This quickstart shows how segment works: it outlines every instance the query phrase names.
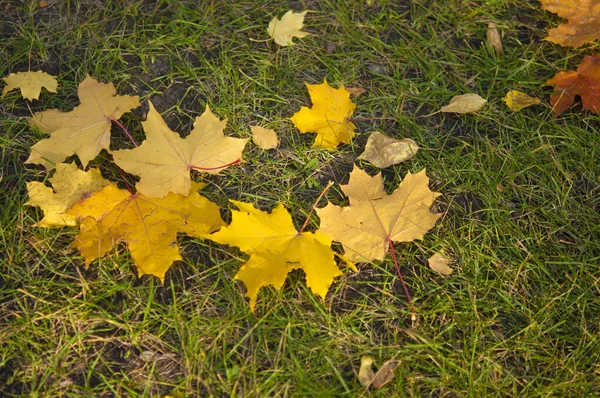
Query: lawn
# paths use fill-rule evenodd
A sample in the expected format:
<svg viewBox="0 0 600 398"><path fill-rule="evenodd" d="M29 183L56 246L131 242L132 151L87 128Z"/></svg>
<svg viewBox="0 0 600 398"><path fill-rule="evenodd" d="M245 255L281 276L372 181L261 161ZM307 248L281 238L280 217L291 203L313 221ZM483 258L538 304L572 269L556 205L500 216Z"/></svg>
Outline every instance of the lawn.
<svg viewBox="0 0 600 398"><path fill-rule="evenodd" d="M2 396L68 397L175 396L286 396L583 397L600 395L600 222L599 117L577 105L555 119L547 100L553 89L542 85L560 70L575 70L584 57L598 51L596 42L574 49L544 41L548 30L562 21L535 2L504 0L472 1L449 0L163 1L47 1L7 1L0 5L0 74L41 69L59 78L58 94L43 92L39 100L27 102L14 90L0 100L0 391ZM179 242L184 260L173 264L163 285L153 275L139 278L124 244L86 268L82 256L68 248L77 231L71 228L37 228L43 213L27 204L26 181L44 181L50 176L42 166L24 165L32 145L45 137L26 122L34 112L55 108L67 111L78 105L77 87L87 74L102 82L113 82L119 94L140 95L141 107L119 119L139 143L145 139L142 125L150 99L172 129L185 135L208 104L217 117L228 120L226 135L249 139L251 124L275 129L281 140L278 149L266 151L249 142L241 162L216 175L194 175L208 185L200 192L224 209L223 216L230 221L229 199L249 202L265 211L283 203L299 229L330 179L336 183L317 204L348 204L340 189L355 164L373 176L379 170L366 161L357 161L371 132L380 131L395 138L413 138L421 148L412 160L381 170L389 193L406 175L426 168L432 190L442 193L432 210L444 214L423 240L395 245L398 261L415 308L415 321L392 260L358 264L358 273L345 269L324 300L310 292L302 272L294 270L281 290L262 288L254 314L250 311L244 285L232 278L248 257L233 247L181 235ZM355 98L356 137L334 150L311 147L315 134L300 134L288 119L310 100L305 84L321 84L325 78L332 86L363 87L367 92ZM304 30L312 34L291 47L278 47L265 32L270 19L289 10L308 10ZM365 389L357 378L362 355L371 355L378 366L390 359L401 360L394 379L380 390ZM438 112L453 96L476 92L489 102L480 112L463 115ZM538 97L545 103L514 113L500 100L513 88ZM452 276L443 277L427 267L427 258L441 250L454 260ZM485 44L489 21L501 30L505 54L499 56ZM105 177L124 182L106 152L89 165L102 168ZM114 125L112 149L130 147L126 135ZM313 213L307 230L317 230L320 219Z"/></svg>

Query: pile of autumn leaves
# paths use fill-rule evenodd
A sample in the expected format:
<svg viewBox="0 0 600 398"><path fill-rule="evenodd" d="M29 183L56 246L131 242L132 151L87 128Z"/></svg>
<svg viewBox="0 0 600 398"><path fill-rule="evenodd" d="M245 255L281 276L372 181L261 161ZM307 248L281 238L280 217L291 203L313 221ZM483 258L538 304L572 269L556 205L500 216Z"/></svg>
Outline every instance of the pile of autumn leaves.
<svg viewBox="0 0 600 398"><path fill-rule="evenodd" d="M34 145L27 163L40 164L55 172L49 180L53 188L39 182L28 183L29 205L42 207L45 216L38 224L43 227L68 226L80 228L73 245L85 259L86 265L103 256L120 242L125 242L140 275L155 275L162 281L173 262L182 259L176 242L178 233L237 247L249 256L235 277L246 285L251 309L255 306L259 288L270 285L280 289L290 271L304 269L307 284L314 293L324 298L334 278L342 274L336 261L336 256L354 270L354 263L382 260L393 247L393 242L406 242L422 238L441 215L431 213L430 208L438 194L429 190L425 170L415 174L408 173L398 188L390 195L385 193L381 174L371 177L355 166L348 183L340 188L349 198L350 206L340 207L331 203L316 211L321 221L320 229L311 233L295 229L289 213L280 202L270 213L256 209L252 204L232 200L232 222L228 225L221 219L219 207L198 193L204 184L192 181L191 171L215 174L239 162L248 140L224 136L226 121L219 120L208 108L196 119L191 133L185 138L170 130L150 101L147 120L141 123L147 138L140 146L130 137L136 148L110 151L111 127L116 124L129 134L117 119L140 105L138 96L118 95L113 85L100 83L88 76L79 86L78 93L81 104L68 113L53 109L37 113L29 120L31 124L50 136ZM313 106L302 108L289 119L302 133L313 132L317 134L314 145L334 150L341 143L350 143L355 127L350 121L355 106L345 88L334 89L325 82L319 85L307 85ZM547 83L558 87L551 99L556 115L571 106L575 95L581 95L585 109L598 110L586 94L591 88L585 79L589 70L598 73L598 56L585 58L578 72L561 72ZM111 154L115 164L125 171L141 178L134 189L119 189L114 183L103 178L98 169L81 170L73 163L62 163L68 156L77 155L84 169L103 149ZM412 156L417 149L413 141L401 145L378 133L373 133L363 157L381 168L397 162L398 148L402 148L403 158ZM38 98L42 86L56 93L56 80L43 72L27 72L8 76L4 94L14 88L21 88L23 96L30 99ZM274 18L267 30L279 45L291 45L293 38L307 35L300 31L305 13L295 14L289 11L281 20ZM485 104L485 100L468 95L457 97L441 111L463 113L475 111ZM255 142L271 141L262 148L273 148L278 144L275 132L254 126ZM332 241L342 242L345 254L339 255L331 249Z"/></svg>

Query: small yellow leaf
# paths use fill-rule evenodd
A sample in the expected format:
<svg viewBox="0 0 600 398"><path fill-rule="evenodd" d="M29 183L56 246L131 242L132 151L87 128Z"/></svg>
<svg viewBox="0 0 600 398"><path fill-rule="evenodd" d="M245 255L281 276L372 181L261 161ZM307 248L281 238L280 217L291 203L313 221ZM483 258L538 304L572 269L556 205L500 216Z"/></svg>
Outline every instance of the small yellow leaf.
<svg viewBox="0 0 600 398"><path fill-rule="evenodd" d="M428 263L431 269L435 271L444 276L448 276L448 275L452 274L453 270L450 266L452 264L452 260L444 255L440 253L436 253L428 259Z"/></svg>
<svg viewBox="0 0 600 398"><path fill-rule="evenodd" d="M367 160L379 168L385 168L405 161L413 157L419 149L418 145L412 139L406 138L401 140L397 140L387 136L375 130L369 137L364 151L357 159Z"/></svg>
<svg viewBox="0 0 600 398"><path fill-rule="evenodd" d="M301 31L305 15L309 11L305 11L300 13L295 13L290 10L280 19L276 17L273 18L268 25L267 32L275 41L279 46L289 46L294 45L293 41L293 37L302 38L310 34L309 33Z"/></svg>
<svg viewBox="0 0 600 398"><path fill-rule="evenodd" d="M497 27L494 23L490 22L488 25L487 35L488 45L494 49L496 56L501 56L503 53L503 47L500 33Z"/></svg>
<svg viewBox="0 0 600 398"><path fill-rule="evenodd" d="M68 164L57 164L56 170L53 177L49 178L54 190L46 186L40 182L27 182L27 187L29 198L27 205L40 207L44 213L44 217L37 225L41 227L66 226L73 226L77 225L75 217L65 213L69 208L83 197L92 193L100 190L110 183L103 178L98 169L91 169L86 172L79 170L74 163Z"/></svg>
<svg viewBox="0 0 600 398"><path fill-rule="evenodd" d="M335 149L339 143L350 143L351 138L355 129L355 125L348 121L351 117L356 106L350 99L350 93L345 89L343 85L338 89L331 88L325 79L323 84L317 85L312 85L305 83L309 92L313 104L312 108L303 107L290 118L294 125L299 129L301 133L316 132L317 136L313 145L315 147L323 147L329 149Z"/></svg>
<svg viewBox="0 0 600 398"><path fill-rule="evenodd" d="M259 148L264 149L273 149L278 147L279 141L277 135L275 131L271 129L267 129L259 126L251 126L250 128L253 136L253 140Z"/></svg>
<svg viewBox="0 0 600 398"><path fill-rule="evenodd" d="M306 283L312 292L324 299L327 292L335 277L342 275L334 259L334 253L331 247L332 240L318 231L300 233L295 229L291 216L281 203L270 213L256 209L252 204L231 200L240 211L232 211L232 221L230 225L207 237L215 242L237 246L251 258L241 267L235 277L246 285L247 291L246 295L250 300L250 310L254 311L258 292L262 287L272 285L278 291L283 285L289 272L295 269L303 269L306 275Z"/></svg>
<svg viewBox="0 0 600 398"><path fill-rule="evenodd" d="M369 387L373 381L375 374L372 367L375 360L370 356L361 356L361 362L358 377L361 384L365 387Z"/></svg>
<svg viewBox="0 0 600 398"><path fill-rule="evenodd" d="M478 95L473 93L469 94L460 95L453 97L448 105L442 107L441 110L442 112L453 113L458 113L462 114L466 113L475 112L481 109L487 102L487 101Z"/></svg>
<svg viewBox="0 0 600 398"><path fill-rule="evenodd" d="M517 112L526 107L537 104L541 104L541 102L538 98L530 96L524 93L517 90L510 90L502 100L506 103L506 104L513 112Z"/></svg>
<svg viewBox="0 0 600 398"><path fill-rule="evenodd" d="M48 74L48 73L42 71L30 72L22 72L12 73L3 79L7 84L3 91L2 95L3 97L10 91L17 88L21 88L21 94L24 98L29 100L38 99L41 92L42 87L44 87L50 92L56 93L58 84L55 77Z"/></svg>

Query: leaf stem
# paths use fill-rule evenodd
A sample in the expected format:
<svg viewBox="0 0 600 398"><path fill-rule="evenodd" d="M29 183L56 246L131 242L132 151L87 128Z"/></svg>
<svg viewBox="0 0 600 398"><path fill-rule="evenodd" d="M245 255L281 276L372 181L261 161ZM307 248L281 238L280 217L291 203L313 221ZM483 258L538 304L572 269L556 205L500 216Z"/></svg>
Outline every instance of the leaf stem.
<svg viewBox="0 0 600 398"><path fill-rule="evenodd" d="M390 120L397 121L397 119L393 117L373 117L371 118L352 118L347 120L350 122L361 122L365 121L382 120Z"/></svg>
<svg viewBox="0 0 600 398"><path fill-rule="evenodd" d="M331 186L333 185L333 181L329 181L327 185L316 200L311 208L310 212L309 213L306 218L304 223L298 232L299 234L303 233L304 230L307 226L309 222L311 216L315 210L315 209L317 205L320 200Z"/></svg>
<svg viewBox="0 0 600 398"><path fill-rule="evenodd" d="M137 147L139 146L132 136L128 131L118 120L114 118L110 118L111 121L115 123L123 130L135 147Z"/></svg>
<svg viewBox="0 0 600 398"><path fill-rule="evenodd" d="M227 164L215 167L207 168L205 168L191 165L188 167L191 171L191 169L198 170L217 170L225 168L232 165L237 164L241 162L241 159L238 159L234 161Z"/></svg>
<svg viewBox="0 0 600 398"><path fill-rule="evenodd" d="M398 275L408 300L410 308L411 314L411 320L414 322L416 319L416 312L413 305L411 296L409 292L405 283L398 264L396 255L392 240L388 236L387 240L391 253L392 258Z"/></svg>

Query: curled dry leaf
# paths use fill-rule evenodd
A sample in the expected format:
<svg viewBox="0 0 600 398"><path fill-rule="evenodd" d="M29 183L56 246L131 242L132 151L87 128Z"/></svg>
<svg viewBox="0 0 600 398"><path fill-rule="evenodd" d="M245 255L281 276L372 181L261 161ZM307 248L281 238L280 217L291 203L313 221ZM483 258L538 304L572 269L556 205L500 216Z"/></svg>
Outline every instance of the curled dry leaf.
<svg viewBox="0 0 600 398"><path fill-rule="evenodd" d="M258 147L264 149L273 149L278 147L279 141L277 135L275 131L271 129L267 129L259 126L251 126L250 128L253 136L253 140Z"/></svg>
<svg viewBox="0 0 600 398"><path fill-rule="evenodd" d="M380 132L376 131L369 136L364 152L357 159L366 160L370 162L378 168L384 168L406 161L415 155L419 148L414 140L406 138L401 140L397 140L386 136Z"/></svg>
<svg viewBox="0 0 600 398"><path fill-rule="evenodd" d="M468 94L459 95L452 98L448 105L442 107L441 110L442 112L451 113L459 113L461 114L479 111L487 102L487 101L478 95L473 93Z"/></svg>
<svg viewBox="0 0 600 398"><path fill-rule="evenodd" d="M494 49L496 56L500 57L503 53L503 47L500 33L497 27L494 23L490 22L488 25L487 35L488 45Z"/></svg>
<svg viewBox="0 0 600 398"><path fill-rule="evenodd" d="M600 54L590 56L585 56L583 60L579 65L577 71L565 71L559 72L544 84L555 86L555 90L550 96L550 104L553 108L555 116L558 116L573 105L576 96L580 96L582 101L582 109L589 110L600 115Z"/></svg>
<svg viewBox="0 0 600 398"><path fill-rule="evenodd" d="M346 90L352 95L354 95L358 96L363 94L367 92L367 91L365 88L361 87L346 87Z"/></svg>
<svg viewBox="0 0 600 398"><path fill-rule="evenodd" d="M12 90L20 88L22 97L29 100L38 99L42 88L45 87L49 92L56 93L58 84L55 77L45 72L42 71L30 72L22 72L12 73L8 76L3 78L6 84L2 94L3 97Z"/></svg>
<svg viewBox="0 0 600 398"><path fill-rule="evenodd" d="M351 138L355 128L354 124L348 121L352 115L356 106L350 99L350 93L345 89L343 85L338 89L331 88L325 79L323 84L317 85L312 85L305 83L309 92L313 104L312 108L303 107L290 118L294 125L303 133L314 132L318 134L312 146L319 147L323 147L329 149L335 149L339 143L350 143Z"/></svg>
<svg viewBox="0 0 600 398"><path fill-rule="evenodd" d="M564 46L570 46L576 48L587 42L592 42L600 37L600 0L540 0L543 9L556 14L563 18L568 20L568 23L562 24L555 28L549 30L549 35L544 39Z"/></svg>
<svg viewBox="0 0 600 398"><path fill-rule="evenodd" d="M517 112L524 108L537 104L541 104L541 102L538 98L530 96L524 93L517 90L511 90L502 99L506 104L513 112Z"/></svg>
<svg viewBox="0 0 600 398"><path fill-rule="evenodd" d="M305 11L300 13L295 13L291 10L285 13L281 19L274 17L270 22L267 29L267 33L273 38L278 45L283 46L289 46L294 45L293 41L293 37L302 38L310 34L309 33L301 31L305 15L309 11Z"/></svg>
<svg viewBox="0 0 600 398"><path fill-rule="evenodd" d="M436 253L428 259L428 263L431 269L435 271L444 276L448 276L448 275L452 274L453 270L450 266L452 264L452 260L441 253Z"/></svg>
<svg viewBox="0 0 600 398"><path fill-rule="evenodd" d="M68 164L61 163L56 166L56 170L53 176L48 180L52 183L53 190L40 182L27 182L27 187L29 199L27 205L40 207L44 213L44 217L37 225L41 227L66 226L75 226L77 223L75 217L65 213L70 207L85 196L102 189L110 183L102 177L98 169L91 169L86 172L79 170L74 163Z"/></svg>

